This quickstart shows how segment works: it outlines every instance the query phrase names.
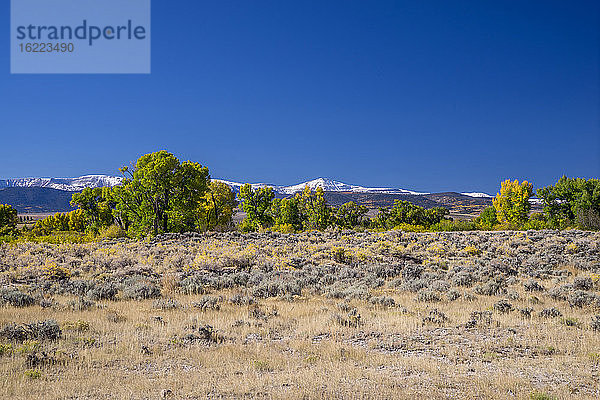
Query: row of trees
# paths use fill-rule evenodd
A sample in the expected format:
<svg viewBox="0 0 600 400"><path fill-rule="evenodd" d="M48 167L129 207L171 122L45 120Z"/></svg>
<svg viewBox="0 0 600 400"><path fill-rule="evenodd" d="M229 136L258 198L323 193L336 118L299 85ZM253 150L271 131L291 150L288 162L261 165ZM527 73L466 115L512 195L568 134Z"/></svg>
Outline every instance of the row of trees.
<svg viewBox="0 0 600 400"><path fill-rule="evenodd" d="M391 229L408 225L417 226L425 229L441 222L449 212L444 208L426 209L406 201L396 200L393 207L388 209L380 209L375 218L370 219L366 217L368 211L367 207L351 202L346 203L336 208L329 205L325 199L323 188L318 188L313 192L308 186L300 193L288 198L276 198L272 188L268 187L253 189L251 185L247 184L240 189L240 197L242 204L242 209L247 214L240 228L244 231L254 231L264 229L271 229L284 232L297 232L305 230L323 230L333 226L345 229L367 228L382 229Z"/></svg>
<svg viewBox="0 0 600 400"><path fill-rule="evenodd" d="M426 209L405 201L396 200L392 208L382 209L372 218L367 217L368 208L350 201L336 208L329 205L321 188L314 191L307 187L301 192L289 198L277 198L271 187L253 188L250 184L242 185L239 194L241 209L247 214L239 229L246 232L269 229L285 232L297 232L307 230L322 230L332 227L347 229L377 229L384 230L397 228L417 230L528 229L579 227L585 229L600 229L600 181L596 179L568 178L563 176L556 184L538 190L537 194L544 206L544 213L531 214L530 198L533 194L533 185L526 181L508 180L502 182L500 191L493 201L493 206L487 208L472 222L453 222L446 218L448 210L442 207ZM237 205L236 195L228 185L219 181L211 181L208 168L191 161L180 162L174 155L165 151L159 151L141 156L134 165L120 169L124 177L121 185L110 188L88 188L73 195L71 203L77 210L67 213L58 213L37 222L32 233L45 235L58 231L72 231L97 233L111 228L133 237L139 237L169 232L183 232L233 229L232 219ZM9 205L0 205L0 235L15 233L18 221L17 211Z"/></svg>
<svg viewBox="0 0 600 400"><path fill-rule="evenodd" d="M181 162L172 154L165 151L161 151L144 155L139 158L134 166L128 166L120 169L124 177L122 184L111 188L86 188L82 192L73 194L71 205L79 209L69 213L58 213L37 222L33 229L34 233L43 234L66 230L97 233L110 227L116 226L131 237L139 237L169 232L183 232L228 229L232 227L232 215L237 204L234 192L224 183L210 180L209 170L198 163L189 161Z"/></svg>
<svg viewBox="0 0 600 400"><path fill-rule="evenodd" d="M288 198L276 198L272 187L252 188L251 184L246 184L241 187L239 196L242 204L242 210L247 214L241 226L242 231L253 231L265 229L271 229L284 232L296 232L304 230L323 230L332 225L339 226L343 228L353 228L366 225L366 216L368 209L352 202L347 203L336 209L330 207L324 197L323 188L318 188L313 192L308 186L300 193Z"/></svg>
<svg viewBox="0 0 600 400"><path fill-rule="evenodd" d="M530 199L533 194L533 185L526 181L520 182L507 180L502 182L500 191L493 201L493 206L484 210L475 221L479 225L488 229L504 228L513 229L540 229L544 228L555 229L563 229L569 227L595 230L600 229L600 180L595 179L569 178L563 175L556 184L539 189L536 193L543 206L543 213L530 213L531 209Z"/></svg>

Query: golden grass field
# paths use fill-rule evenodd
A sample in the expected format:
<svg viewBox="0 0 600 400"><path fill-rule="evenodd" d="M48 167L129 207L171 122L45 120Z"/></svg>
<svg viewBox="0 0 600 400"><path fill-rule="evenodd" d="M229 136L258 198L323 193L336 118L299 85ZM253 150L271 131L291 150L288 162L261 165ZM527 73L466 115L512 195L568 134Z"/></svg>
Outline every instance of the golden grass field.
<svg viewBox="0 0 600 400"><path fill-rule="evenodd" d="M595 331L594 318L599 314L597 265L598 233L549 233L537 236L478 234L366 234L362 236L324 236L298 235L210 236L191 239L172 238L148 243L128 241L70 245L21 244L0 246L3 285L33 295L35 303L24 308L6 303L0 310L0 397L8 399L149 399L262 398L291 399L417 399L595 399L600 397L600 327ZM128 299L123 285L112 299L91 300L71 289L77 281L129 283L133 272L161 290L148 299ZM515 272L494 269L490 277L507 275L496 295L481 294L489 276L473 273L473 282L465 285L453 271L461 265L516 260L523 266ZM60 336L52 340L38 337L12 341L7 334L11 326L54 319L60 328ZM400 262L397 272L372 285L369 274L361 275L365 264L394 262L389 256ZM217 283L207 277L225 277L237 269L247 271L251 279L244 284ZM299 278L300 290L266 289L259 285ZM413 264L423 266L419 291L410 290L409 283L417 280L404 273ZM188 276L201 274L203 285L197 295L183 289ZM328 262L332 267L333 281L311 266ZM106 260L128 259L128 266L100 265L103 253ZM534 274L545 289L532 291L525 284ZM356 292L339 293L340 286L356 286ZM561 316L542 316L543 311L555 308ZM295 262L297 267L281 268L282 259ZM305 278L310 267L321 283ZM380 249L395 245L397 252L387 253ZM550 290L563 287L564 299ZM60 268L68 269L69 276L57 276ZM539 258L539 268L525 268ZM35 267L43 258L54 262ZM402 264L399 260L406 256L416 257ZM585 292L587 301L576 303ZM243 251L253 248L250 257Z"/></svg>

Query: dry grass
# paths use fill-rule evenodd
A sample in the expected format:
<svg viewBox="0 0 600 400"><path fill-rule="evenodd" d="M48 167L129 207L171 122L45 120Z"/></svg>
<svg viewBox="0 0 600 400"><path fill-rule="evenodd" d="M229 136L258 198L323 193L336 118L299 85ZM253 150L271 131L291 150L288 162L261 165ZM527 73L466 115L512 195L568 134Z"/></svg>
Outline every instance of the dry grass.
<svg viewBox="0 0 600 400"><path fill-rule="evenodd" d="M470 287L450 285L462 296L449 301L444 290L439 291L441 302L418 301L416 293L391 284L397 276L386 277L384 286L372 285L368 297L333 298L324 287L320 294L310 285L303 286L300 295L255 297L252 305L234 298L251 298L255 288L251 284L222 288L206 287L207 294L183 295L174 255L166 250L167 256L153 259L160 273L154 279L162 291L162 298L137 301L122 299L120 292L114 301L99 300L90 308L66 306L78 297L58 291L45 293L53 305L21 307L6 305L0 308L0 326L55 319L61 327L62 337L55 341L43 339L21 343L0 338L0 392L3 398L95 399L298 398L403 398L460 399L508 398L524 399L549 398L598 398L600 394L600 333L589 326L598 311L595 304L572 308L566 300L555 300L546 292L526 292L523 283L531 278L522 272L504 286L507 291L494 296L474 295ZM433 242L416 235L413 254L403 242L404 254L422 255L424 251L447 260L451 272L455 260L472 260L472 255L459 255L464 243ZM586 253L585 259L565 259L552 268L562 270L565 262L572 266L571 276L539 280L548 288L572 284L575 277L596 277L595 272L574 267L572 261L597 263L597 255ZM172 242L143 245L154 255L177 244ZM503 313L493 306L508 295L514 310ZM538 312L555 306L563 316L544 319ZM575 240L596 249L598 236L590 235ZM203 251L191 254L197 263L209 263L211 257ZM283 263L291 243L272 243L273 250L281 249ZM81 249L68 248L69 255L93 245L97 253L114 245L93 244ZM46 249L46 257L60 259L60 247ZM518 254L519 248L499 240L498 247ZM481 311L491 314L472 324L472 313ZM369 248L389 248L389 244L376 238ZM39 282L29 283L32 295L40 296ZM5 277L21 276L19 268L5 271ZM534 308L530 318L524 317L518 309ZM239 268L265 268L251 261ZM585 293L598 293L597 281ZM82 269L78 278L107 279L88 276ZM569 244L558 237L548 241ZM30 256L37 256L39 249L33 247ZM443 278L452 283L452 273Z"/></svg>

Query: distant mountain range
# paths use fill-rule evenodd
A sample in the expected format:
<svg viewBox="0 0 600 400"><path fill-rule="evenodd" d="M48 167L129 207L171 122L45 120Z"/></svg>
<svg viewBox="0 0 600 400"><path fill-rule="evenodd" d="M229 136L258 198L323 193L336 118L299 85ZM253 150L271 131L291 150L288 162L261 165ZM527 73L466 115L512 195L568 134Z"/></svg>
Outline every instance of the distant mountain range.
<svg viewBox="0 0 600 400"><path fill-rule="evenodd" d="M20 178L16 179L0 180L0 189L10 187L40 187L56 189L66 191L80 191L88 187L111 187L120 184L123 178L114 176L100 175L86 175L81 177L71 178ZM251 185L255 188L266 187L272 187L275 192L282 195L291 195L301 191L307 186L313 190L319 187L328 192L345 192L360 193L426 195L431 193L423 192L418 192L404 189L394 188L383 188L365 187L341 182L331 179L322 177L313 180L289 186L281 186L264 183L255 183ZM468 197L489 198L494 197L485 193L478 192L460 193ZM225 183L237 192L243 184L241 183L218 179L213 179Z"/></svg>
<svg viewBox="0 0 600 400"><path fill-rule="evenodd" d="M75 178L20 178L16 179L0 180L0 189L10 187L39 187L48 188L66 191L80 191L85 188L104 187L110 187L121 184L122 178L118 177L102 175L86 175Z"/></svg>
<svg viewBox="0 0 600 400"><path fill-rule="evenodd" d="M326 178L318 178L313 180L289 186L281 186L264 183L256 183L251 185L255 188L266 187L272 187L278 197L287 197L301 191L307 186L314 190L319 187L325 191L325 197L329 203L335 206L351 201L364 205L370 208L387 207L391 206L395 200L404 200L428 208L443 206L458 214L472 214L477 213L487 206L491 205L491 196L485 193L476 192L462 193L451 192L439 193L426 193L397 188L375 188L349 184ZM12 204L20 213L38 213L63 212L73 210L69 203L73 192L78 192L87 187L111 187L122 183L122 177L99 175L87 175L75 178L27 178L0 180L0 204ZM238 193L242 183L216 179L227 184Z"/></svg>

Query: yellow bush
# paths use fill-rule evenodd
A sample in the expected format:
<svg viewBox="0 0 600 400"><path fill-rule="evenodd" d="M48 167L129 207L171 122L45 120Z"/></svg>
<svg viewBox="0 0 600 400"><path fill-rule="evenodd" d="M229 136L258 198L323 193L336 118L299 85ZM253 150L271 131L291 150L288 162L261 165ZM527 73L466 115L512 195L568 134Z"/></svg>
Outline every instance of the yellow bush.
<svg viewBox="0 0 600 400"><path fill-rule="evenodd" d="M469 255L474 256L479 255L481 254L481 250L477 249L476 247L468 245L462 250Z"/></svg>
<svg viewBox="0 0 600 400"><path fill-rule="evenodd" d="M42 268L43 273L47 279L54 280L64 280L70 278L71 272L68 268L61 267L53 263L50 263L43 267Z"/></svg>

